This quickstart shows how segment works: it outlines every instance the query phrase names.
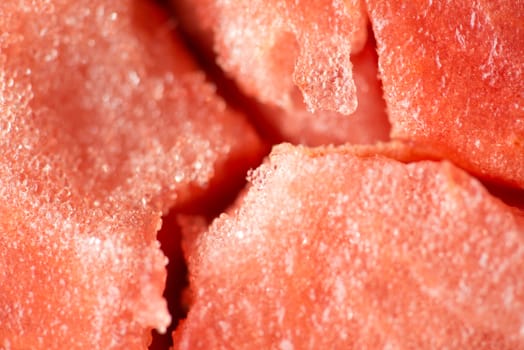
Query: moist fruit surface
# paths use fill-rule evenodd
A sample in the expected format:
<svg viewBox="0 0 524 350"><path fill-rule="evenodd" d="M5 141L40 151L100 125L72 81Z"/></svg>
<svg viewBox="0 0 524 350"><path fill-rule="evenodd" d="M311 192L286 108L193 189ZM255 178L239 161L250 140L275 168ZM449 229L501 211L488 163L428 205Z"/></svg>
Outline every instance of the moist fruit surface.
<svg viewBox="0 0 524 350"><path fill-rule="evenodd" d="M224 349L228 348L307 349L331 348L367 349L388 348L519 349L524 347L523 335L524 287L521 273L524 267L524 218L521 213L491 196L478 181L447 162L422 161L405 164L384 156L372 148L326 148L312 149L283 145L275 148L267 161L251 175L251 187L233 211L216 219L207 232L198 234L202 224L187 227L185 248L189 264L190 283L193 301L187 318L174 334L175 349Z"/></svg>

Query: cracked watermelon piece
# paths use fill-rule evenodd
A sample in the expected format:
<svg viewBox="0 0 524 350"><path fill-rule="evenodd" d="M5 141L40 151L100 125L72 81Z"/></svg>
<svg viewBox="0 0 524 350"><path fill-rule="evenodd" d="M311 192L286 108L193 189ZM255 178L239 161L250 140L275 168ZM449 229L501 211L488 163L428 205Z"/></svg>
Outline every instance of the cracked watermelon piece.
<svg viewBox="0 0 524 350"><path fill-rule="evenodd" d="M156 240L162 213L173 207L184 205L210 189L232 166L242 168L259 156L260 141L242 116L231 111L216 95L172 31L173 26L156 7L144 0L90 1L7 1L0 3L0 191L0 349L147 349L152 329L165 330L170 320L162 294L165 281L165 259Z"/></svg>
<svg viewBox="0 0 524 350"><path fill-rule="evenodd" d="M174 349L385 349L524 349L524 218L523 212L508 206L489 194L478 181L447 161L421 161L405 164L380 154L397 155L401 158L413 158L414 154L401 146L325 148L312 149L282 145L275 148L267 161L251 177L251 187L232 213L220 215L203 235L198 233L203 223L186 221L188 234L185 245L188 260L193 301L187 318L174 334Z"/></svg>
<svg viewBox="0 0 524 350"><path fill-rule="evenodd" d="M451 160L461 167L485 179L524 189L524 8L521 3L508 1L433 1L425 2L366 0L378 47L380 72L383 82L389 117L392 123L392 138L410 141L432 150L434 155Z"/></svg>
<svg viewBox="0 0 524 350"><path fill-rule="evenodd" d="M214 35L214 49L217 54L220 66L237 81L244 91L265 103L274 104L287 110L292 107L297 86L303 96L307 109L311 111L326 110L347 114L354 112L357 106L356 89L353 77L350 54L361 50L367 39L367 18L363 2L359 0L342 1L344 0L329 1L322 0L302 1L275 0L270 2L264 1L247 1L201 0L199 1L172 1L188 31L201 36L204 43L211 44L209 36Z"/></svg>

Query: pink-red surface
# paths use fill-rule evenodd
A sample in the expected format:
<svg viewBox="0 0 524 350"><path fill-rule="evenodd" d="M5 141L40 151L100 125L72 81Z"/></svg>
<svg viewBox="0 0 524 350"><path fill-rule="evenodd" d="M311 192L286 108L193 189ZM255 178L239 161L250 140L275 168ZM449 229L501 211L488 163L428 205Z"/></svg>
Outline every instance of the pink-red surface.
<svg viewBox="0 0 524 350"><path fill-rule="evenodd" d="M146 1L5 1L0 4L0 77L0 349L94 349L147 348L152 327L164 331L170 320L162 294L164 286L166 260L159 248L156 233L160 226L162 212L186 202L207 189L215 178L223 176L226 164L237 161L244 165L259 151L259 140L242 116L231 111L215 94L172 31L172 26L161 11Z"/></svg>
<svg viewBox="0 0 524 350"><path fill-rule="evenodd" d="M379 57L379 68L383 82L389 117L392 123L392 138L406 140L432 149L433 154L450 160L480 177L520 188L524 187L524 12L521 2L503 1L432 1L426 2L367 0L369 13L376 38Z"/></svg>
<svg viewBox="0 0 524 350"><path fill-rule="evenodd" d="M190 315L174 333L175 349L256 348L292 349L313 348L425 348L524 349L524 245L524 99L524 10L517 2L491 1L416 2L400 1L243 1L207 0L175 2L181 22L170 19L149 0L69 1L62 0L10 1L0 3L0 349L61 348L146 349L153 329L164 331L171 320L161 293L165 287L167 259L159 249L158 237L172 263L167 299L178 303L184 280L175 219L180 212L213 215L236 195L244 172L261 158L261 142L246 118L223 102L173 30L179 23L207 51L214 49L220 66L233 78L284 140L311 145L395 141L369 146L312 149L287 145L276 147L268 160L250 176L251 182L232 207L209 227L200 219L180 217L190 275ZM171 210L167 225L157 238L162 216ZM368 37L368 13L374 33Z"/></svg>
<svg viewBox="0 0 524 350"><path fill-rule="evenodd" d="M524 289L521 272L524 267L524 217L489 194L478 181L447 162L422 161L405 164L374 153L372 149L331 148L314 150L285 145L275 148L268 161L251 175L251 188L233 212L218 217L204 234L187 234L186 250L193 301L187 318L174 334L175 349L224 349L228 348L305 349L333 348L358 349L401 348L451 349L520 349L524 347L523 321Z"/></svg>

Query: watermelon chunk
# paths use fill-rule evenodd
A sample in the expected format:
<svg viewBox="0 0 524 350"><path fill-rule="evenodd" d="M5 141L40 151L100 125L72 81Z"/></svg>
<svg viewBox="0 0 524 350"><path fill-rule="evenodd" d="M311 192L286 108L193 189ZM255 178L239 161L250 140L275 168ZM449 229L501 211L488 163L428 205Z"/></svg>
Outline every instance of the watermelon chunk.
<svg viewBox="0 0 524 350"><path fill-rule="evenodd" d="M274 104L285 109L292 107L297 86L300 90L309 111L326 110L347 114L354 112L357 106L356 90L352 70L352 65L349 59L351 52L359 52L366 42L367 32L367 19L363 2L359 0L341 1L327 1L323 0L305 1L274 0L270 2L264 1L235 1L213 0L187 1L172 1L189 32L202 36L205 43L210 44L209 35L214 34L214 47L220 66L233 77L248 94L259 98L261 102Z"/></svg>
<svg viewBox="0 0 524 350"><path fill-rule="evenodd" d="M8 1L0 2L0 202L0 349L147 349L152 327L164 332L170 320L162 294L165 281L165 259L156 240L162 213L191 201L209 189L234 163L237 168L259 155L260 141L242 116L230 110L216 95L172 31L172 25L157 8L145 0L87 1Z"/></svg>
<svg viewBox="0 0 524 350"><path fill-rule="evenodd" d="M174 349L326 349L330 348L359 349L520 349L524 348L524 214L491 196L479 182L447 161L420 161L407 164L379 155L383 151L405 157L401 147L332 148L311 149L282 145L275 148L268 161L251 175L251 187L232 214L224 214L214 221L206 233L194 236L200 224L189 230L186 246L193 300L187 319L174 333Z"/></svg>
<svg viewBox="0 0 524 350"><path fill-rule="evenodd" d="M423 2L366 0L377 41L379 57L379 66L392 127L392 137L401 140L407 140L432 150L434 155L451 160L461 167L485 179L517 187L524 188L524 8L520 2L502 1L435 1Z"/></svg>

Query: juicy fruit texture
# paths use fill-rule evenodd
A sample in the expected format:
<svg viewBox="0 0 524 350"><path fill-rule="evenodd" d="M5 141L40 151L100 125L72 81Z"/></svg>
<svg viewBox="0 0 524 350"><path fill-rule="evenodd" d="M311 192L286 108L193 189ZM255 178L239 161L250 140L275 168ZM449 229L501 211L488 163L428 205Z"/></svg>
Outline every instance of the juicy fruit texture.
<svg viewBox="0 0 524 350"><path fill-rule="evenodd" d="M164 330L170 321L162 295L165 282L165 259L156 240L162 212L186 202L208 189L216 177L224 177L225 167L236 161L247 162L259 152L259 140L241 116L229 110L199 72L160 11L145 0L87 1L2 1L0 5L0 232L0 349L44 349L145 349L149 341L151 328Z"/></svg>
<svg viewBox="0 0 524 350"><path fill-rule="evenodd" d="M351 56L353 67L352 79L355 85L358 108L348 116L332 111L318 110L311 114L304 102L304 96L292 81L292 73L297 54L292 44L273 42L272 56L265 55L255 58L252 51L238 50L238 43L230 47L226 45L214 45L214 41L220 40L221 31L231 29L239 21L243 22L246 18L234 19L234 16L244 16L245 6L238 3L225 5L221 1L208 0L188 1L180 0L172 2L180 20L181 26L197 47L209 59L216 59L212 53L213 47L217 52L219 63L249 95L257 97L261 113L258 121L269 129L269 138L312 146L327 144L340 144L348 142L356 144L371 143L388 140L390 127L385 110L385 104L377 71L377 60L374 41L371 36L366 42L366 29L362 27L354 51L359 51ZM223 57L239 57L239 55L249 55L249 59L257 62L247 62L244 56L241 61L250 69L245 68L239 73L225 64ZM265 34L261 37L251 38L252 32L237 31L238 41L243 40L241 47L259 44L253 40L268 40ZM353 16L360 16L364 26L365 19L360 10L348 7L347 11ZM268 16L273 9L265 6L253 15ZM331 35L332 28L321 28L322 34L328 39ZM310 26L296 27L305 36L311 28ZM285 94L274 87L279 84L285 84ZM261 65L265 69L274 73L259 74ZM315 51L311 52L303 51L308 55L315 55ZM281 7L288 2L278 1ZM266 95L265 90L270 90L271 96ZM308 8L303 3L301 7ZM237 11L232 10L238 7Z"/></svg>
<svg viewBox="0 0 524 350"><path fill-rule="evenodd" d="M184 1L172 1L182 14L188 13L189 19L185 23L192 21L190 31L199 33L207 37L210 33L214 33L214 47L221 67L235 79L247 93L258 98L263 102L277 105L287 110L293 106L293 97L297 86L300 90L309 111L328 110L346 114L354 112L357 106L356 92L350 59L351 52L357 52L365 45L367 34L367 21L363 3L359 0L342 0L328 1L324 0L304 1L275 0L271 1L236 1L218 0Z"/></svg>
<svg viewBox="0 0 524 350"><path fill-rule="evenodd" d="M524 349L524 218L522 192L524 188L524 17L519 3L486 0L418 3L371 0L174 0L186 30L195 31L203 46L215 50L221 67L268 112L266 116L289 141L311 145L334 143L370 143L390 139L372 39L376 36L394 142L369 146L309 149L287 145L276 147L269 160L251 175L251 181L229 210L208 227L205 219L178 215L182 212L211 215L234 195L239 183L234 179L261 156L260 141L245 120L221 101L171 29L175 26L148 0L21 0L0 2L0 349L146 349L153 328L164 332L171 319L161 292L166 285L166 257L160 252L158 238L171 259L169 293L179 300L184 271L174 217L184 229L184 248L190 271L190 296L169 312L176 319L191 304L189 316L173 335L175 349L257 348L292 349L306 348L401 349ZM479 182L448 162L428 161L446 158L483 179L494 180L489 187L514 208L494 198ZM173 208L162 233L157 237L163 215ZM367 13L371 15L375 36L367 34Z"/></svg>
<svg viewBox="0 0 524 350"><path fill-rule="evenodd" d="M480 0L446 2L440 1L426 2L366 0L378 45L380 71L383 82L389 117L392 123L392 137L411 141L433 149L434 154L451 160L463 168L485 178L524 188L524 13L521 2Z"/></svg>
<svg viewBox="0 0 524 350"><path fill-rule="evenodd" d="M307 111L301 97L295 94L293 107L287 110L267 107L265 118L275 129L279 131L284 139L289 142L311 146L317 146L329 144L342 144L346 143L359 144L371 144L389 139L390 126L386 113L386 107L382 95L382 90L380 82L377 77L377 57L373 42L369 41L360 53L352 55L353 69L353 77L355 82L358 101L358 106L355 112L347 117L336 112L320 111L313 113Z"/></svg>
<svg viewBox="0 0 524 350"><path fill-rule="evenodd" d="M373 153L371 148L323 148L314 150L284 145L276 148L270 157L251 177L252 186L233 214L222 214L205 234L190 237L186 246L194 301L185 321L174 334L175 349L223 349L227 348L304 349L344 348L365 349L389 348L400 349L524 349L524 279L524 217L489 194L479 182L448 162L423 161L406 164Z"/></svg>

